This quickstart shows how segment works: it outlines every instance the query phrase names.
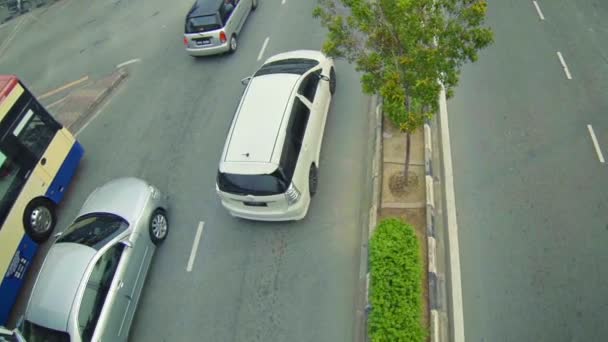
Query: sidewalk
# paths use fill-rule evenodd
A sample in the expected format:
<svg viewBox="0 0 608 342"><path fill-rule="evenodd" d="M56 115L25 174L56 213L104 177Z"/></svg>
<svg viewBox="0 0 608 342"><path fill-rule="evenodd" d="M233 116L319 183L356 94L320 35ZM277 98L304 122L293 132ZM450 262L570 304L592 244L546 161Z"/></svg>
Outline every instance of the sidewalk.
<svg viewBox="0 0 608 342"><path fill-rule="evenodd" d="M405 158L406 135L393 126L389 119L383 116L382 143L382 180L380 202L378 213L378 222L387 217L397 217L412 225L417 234L421 251L420 257L423 262L423 323L428 332L429 326L429 309L428 280L427 236L426 209L425 159L424 152L424 130L421 128L411 135L410 163L409 170L411 184L404 186L403 177Z"/></svg>

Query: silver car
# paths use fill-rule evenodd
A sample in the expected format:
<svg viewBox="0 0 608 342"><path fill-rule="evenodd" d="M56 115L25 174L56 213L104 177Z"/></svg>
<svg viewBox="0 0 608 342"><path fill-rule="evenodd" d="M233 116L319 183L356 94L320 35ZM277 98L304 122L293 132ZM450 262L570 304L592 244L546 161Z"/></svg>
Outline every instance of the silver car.
<svg viewBox="0 0 608 342"><path fill-rule="evenodd" d="M126 341L137 305L156 246L164 241L168 233L167 206L166 199L157 188L139 179L133 178L121 178L110 182L97 189L88 197L77 218L67 230L60 234L48 252L37 278L22 321L19 325L24 338L29 341Z"/></svg>
<svg viewBox="0 0 608 342"><path fill-rule="evenodd" d="M237 38L245 22L251 11L256 9L259 0L196 0L186 17L184 39L186 50L191 56L203 56L235 51L238 47Z"/></svg>

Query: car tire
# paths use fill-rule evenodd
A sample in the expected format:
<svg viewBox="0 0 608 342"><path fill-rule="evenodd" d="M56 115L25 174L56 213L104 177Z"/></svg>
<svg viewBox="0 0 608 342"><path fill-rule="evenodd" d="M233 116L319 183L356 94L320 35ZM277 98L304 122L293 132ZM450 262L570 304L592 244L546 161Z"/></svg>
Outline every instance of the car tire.
<svg viewBox="0 0 608 342"><path fill-rule="evenodd" d="M23 224L27 235L35 242L40 244L48 240L52 233L56 224L55 205L52 201L46 198L40 197L31 201L26 207L23 218Z"/></svg>
<svg viewBox="0 0 608 342"><path fill-rule="evenodd" d="M337 81L336 76L335 69L332 67L330 70L330 92L333 96L335 94Z"/></svg>
<svg viewBox="0 0 608 342"><path fill-rule="evenodd" d="M318 169L315 164L311 164L309 171L309 192L311 196L311 197L315 195L317 191L318 185Z"/></svg>
<svg viewBox="0 0 608 342"><path fill-rule="evenodd" d="M169 224L166 212L163 208L157 208L153 213L150 219L149 227L149 231L150 237L153 243L157 245L161 244L166 238L168 234L169 230Z"/></svg>
<svg viewBox="0 0 608 342"><path fill-rule="evenodd" d="M254 11L257 9L258 5L258 0L252 0L252 3L251 10Z"/></svg>
<svg viewBox="0 0 608 342"><path fill-rule="evenodd" d="M229 53L233 53L237 50L238 46L238 44L237 40L236 35L233 34L230 39L229 44Z"/></svg>

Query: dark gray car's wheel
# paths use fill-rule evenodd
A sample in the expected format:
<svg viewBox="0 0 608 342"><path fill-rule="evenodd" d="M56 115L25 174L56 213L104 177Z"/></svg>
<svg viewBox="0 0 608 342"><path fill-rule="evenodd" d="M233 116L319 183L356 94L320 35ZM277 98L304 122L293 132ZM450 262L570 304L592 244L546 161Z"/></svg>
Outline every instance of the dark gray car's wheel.
<svg viewBox="0 0 608 342"><path fill-rule="evenodd" d="M309 174L309 192L311 196L315 195L317 191L318 181L318 170L315 164L310 165Z"/></svg>
<svg viewBox="0 0 608 342"><path fill-rule="evenodd" d="M168 234L169 229L169 225L167 215L165 209L159 208L154 211L150 220L149 229L150 237L154 244L158 245L163 242L166 238Z"/></svg>
<svg viewBox="0 0 608 342"><path fill-rule="evenodd" d="M254 0L252 1L252 5L251 9L254 10L257 8L258 4L258 0Z"/></svg>
<svg viewBox="0 0 608 342"><path fill-rule="evenodd" d="M229 53L234 53L238 47L238 45L236 35L233 34L230 39L229 46Z"/></svg>
<svg viewBox="0 0 608 342"><path fill-rule="evenodd" d="M336 76L334 68L332 67L330 70L330 93L333 95L335 93L337 80L336 81Z"/></svg>
<svg viewBox="0 0 608 342"><path fill-rule="evenodd" d="M55 208L55 204L46 198L36 198L28 204L25 210L23 220L24 227L26 232L31 239L37 243L44 243L51 235L56 223Z"/></svg>

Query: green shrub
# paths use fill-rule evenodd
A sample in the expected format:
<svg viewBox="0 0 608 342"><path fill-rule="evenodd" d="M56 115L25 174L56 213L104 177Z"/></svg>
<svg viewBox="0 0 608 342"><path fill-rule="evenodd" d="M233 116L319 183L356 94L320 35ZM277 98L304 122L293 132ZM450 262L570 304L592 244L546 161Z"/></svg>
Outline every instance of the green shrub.
<svg viewBox="0 0 608 342"><path fill-rule="evenodd" d="M371 275L369 292L371 309L368 321L368 331L372 342L396 342L401 341L410 342L421 342L425 340L426 333L422 323L422 289L421 284L422 278L422 266L418 241L412 226L398 219L390 218L380 222L370 242L370 268Z"/></svg>

